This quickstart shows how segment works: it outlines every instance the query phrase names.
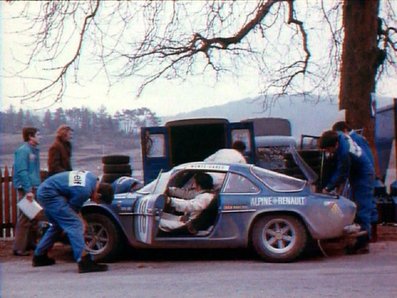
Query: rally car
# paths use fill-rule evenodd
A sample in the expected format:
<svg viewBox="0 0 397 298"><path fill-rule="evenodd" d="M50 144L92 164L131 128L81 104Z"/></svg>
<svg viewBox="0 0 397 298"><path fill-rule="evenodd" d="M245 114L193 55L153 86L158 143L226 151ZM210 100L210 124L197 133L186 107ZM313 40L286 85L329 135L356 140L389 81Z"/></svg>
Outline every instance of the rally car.
<svg viewBox="0 0 397 298"><path fill-rule="evenodd" d="M347 229L353 222L356 211L356 204L342 196L314 193L309 182L252 165L194 162L180 165L165 173L160 173L157 179L135 192L116 194L112 201L98 204L88 201L81 211L88 224L86 235L86 246L96 259L104 261L114 259L119 253L120 247L126 243L134 248L243 248L251 245L263 260L273 262L286 262L293 261L301 255L310 239L334 239L343 236ZM159 229L159 223L166 206L165 202L169 187L189 188L193 175L203 170L214 178L214 188L215 196L210 205L194 220L190 222L186 233L168 233Z"/></svg>

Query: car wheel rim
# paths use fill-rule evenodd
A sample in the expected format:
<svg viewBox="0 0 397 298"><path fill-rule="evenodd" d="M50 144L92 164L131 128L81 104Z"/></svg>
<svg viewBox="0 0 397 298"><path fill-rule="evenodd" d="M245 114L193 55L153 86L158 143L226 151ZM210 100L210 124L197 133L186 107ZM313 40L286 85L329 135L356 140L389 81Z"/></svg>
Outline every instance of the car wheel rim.
<svg viewBox="0 0 397 298"><path fill-rule="evenodd" d="M262 237L263 243L266 248L270 251L277 254L286 252L290 250L294 245L296 241L296 232L294 228L288 221L281 219L273 219L266 224L263 230Z"/></svg>
<svg viewBox="0 0 397 298"><path fill-rule="evenodd" d="M90 223L88 226L86 233L85 238L86 247L89 252L93 254L99 254L105 249L109 242L109 236L106 230L107 229L104 229L103 225L96 223Z"/></svg>

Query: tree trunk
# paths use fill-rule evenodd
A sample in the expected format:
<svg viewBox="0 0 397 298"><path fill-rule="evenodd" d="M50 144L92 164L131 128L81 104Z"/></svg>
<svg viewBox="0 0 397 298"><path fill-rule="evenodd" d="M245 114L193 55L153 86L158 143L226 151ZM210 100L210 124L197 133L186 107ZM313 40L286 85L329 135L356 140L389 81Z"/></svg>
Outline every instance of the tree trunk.
<svg viewBox="0 0 397 298"><path fill-rule="evenodd" d="M345 32L344 37L342 57L339 105L340 109L346 109L346 120L353 129L364 129L364 135L367 139L372 147L375 158L377 170L377 157L375 149L375 130L374 128L375 120L371 115L371 93L376 91L376 82L375 82L377 70L379 66L378 60L379 50L377 46L379 0L344 0L343 15L343 25Z"/></svg>

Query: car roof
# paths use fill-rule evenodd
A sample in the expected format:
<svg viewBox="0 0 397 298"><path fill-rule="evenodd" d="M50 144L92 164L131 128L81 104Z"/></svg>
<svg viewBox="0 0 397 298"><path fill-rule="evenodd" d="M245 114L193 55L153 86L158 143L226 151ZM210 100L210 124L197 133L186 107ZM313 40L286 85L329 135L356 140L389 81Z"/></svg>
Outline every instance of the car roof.
<svg viewBox="0 0 397 298"><path fill-rule="evenodd" d="M191 163L187 163L176 166L174 169L179 170L194 170L213 171L226 172L230 170L241 170L245 169L246 170L254 166L250 164L241 164L237 163L233 164L228 163L208 162L189 162Z"/></svg>

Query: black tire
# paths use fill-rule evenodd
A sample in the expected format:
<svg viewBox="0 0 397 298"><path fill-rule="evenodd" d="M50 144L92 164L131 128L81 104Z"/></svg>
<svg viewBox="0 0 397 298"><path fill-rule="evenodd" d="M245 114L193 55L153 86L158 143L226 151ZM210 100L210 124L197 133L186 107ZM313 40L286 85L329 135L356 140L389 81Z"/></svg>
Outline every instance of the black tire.
<svg viewBox="0 0 397 298"><path fill-rule="evenodd" d="M114 173L132 173L132 169L130 164L104 164L103 167L103 173L109 174Z"/></svg>
<svg viewBox="0 0 397 298"><path fill-rule="evenodd" d="M108 174L103 174L101 180L102 183L112 183L118 178L124 176L131 176L131 173L110 173Z"/></svg>
<svg viewBox="0 0 397 298"><path fill-rule="evenodd" d="M118 229L112 221L106 216L102 214L94 213L83 215L87 223L87 231L85 236L85 240L86 250L93 256L95 261L111 261L115 259L119 254L119 252L122 246L121 243L121 236Z"/></svg>
<svg viewBox="0 0 397 298"><path fill-rule="evenodd" d="M273 262L290 262L296 259L304 250L306 246L308 236L305 228L302 222L293 216L284 214L276 214L274 215L268 215L259 219L255 224L252 235L252 240L254 248L260 257L266 261Z"/></svg>
<svg viewBox="0 0 397 298"><path fill-rule="evenodd" d="M108 155L102 157L102 163L105 164L129 164L130 162L130 157L126 155Z"/></svg>

